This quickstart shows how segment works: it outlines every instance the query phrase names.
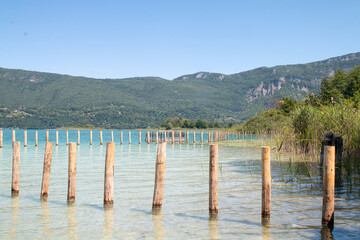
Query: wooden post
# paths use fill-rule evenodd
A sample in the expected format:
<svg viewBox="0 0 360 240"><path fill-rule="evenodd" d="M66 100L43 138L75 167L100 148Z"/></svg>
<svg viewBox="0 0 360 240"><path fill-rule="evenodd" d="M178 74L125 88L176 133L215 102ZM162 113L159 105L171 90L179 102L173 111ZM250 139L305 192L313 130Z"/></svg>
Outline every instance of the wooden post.
<svg viewBox="0 0 360 240"><path fill-rule="evenodd" d="M20 165L20 143L19 141L17 142L13 142L13 155L12 174L12 194L18 194L19 192L19 183Z"/></svg>
<svg viewBox="0 0 360 240"><path fill-rule="evenodd" d="M141 143L141 131L140 130L138 135L139 137L139 146Z"/></svg>
<svg viewBox="0 0 360 240"><path fill-rule="evenodd" d="M188 145L189 141L189 131L187 131L186 136L186 142Z"/></svg>
<svg viewBox="0 0 360 240"><path fill-rule="evenodd" d="M324 156L323 175L323 195L322 218L322 224L331 227L334 225L334 209L335 205L334 201L335 185L335 146L325 146Z"/></svg>
<svg viewBox="0 0 360 240"><path fill-rule="evenodd" d="M66 130L66 146L68 146L69 142L68 130L67 132Z"/></svg>
<svg viewBox="0 0 360 240"><path fill-rule="evenodd" d="M101 129L99 133L100 135L100 145L103 145L103 139L102 132Z"/></svg>
<svg viewBox="0 0 360 240"><path fill-rule="evenodd" d="M208 135L208 141L210 144L211 140L211 134L209 130Z"/></svg>
<svg viewBox="0 0 360 240"><path fill-rule="evenodd" d="M154 190L153 201L153 207L160 207L162 204L163 195L164 187L164 178L166 166L166 142L162 142L164 143L159 143L157 149L156 167L155 180Z"/></svg>
<svg viewBox="0 0 360 240"><path fill-rule="evenodd" d="M111 131L111 142L114 142L114 138L113 131Z"/></svg>
<svg viewBox="0 0 360 240"><path fill-rule="evenodd" d="M172 144L174 144L175 140L175 135L173 130L172 132Z"/></svg>
<svg viewBox="0 0 360 240"><path fill-rule="evenodd" d="M120 142L121 146L123 143L123 131L121 131Z"/></svg>
<svg viewBox="0 0 360 240"><path fill-rule="evenodd" d="M270 156L270 147L262 147L262 176L262 208L261 213L262 217L266 218L270 218L271 198L271 177Z"/></svg>
<svg viewBox="0 0 360 240"><path fill-rule="evenodd" d="M193 143L196 143L196 132L194 130L193 135Z"/></svg>
<svg viewBox="0 0 360 240"><path fill-rule="evenodd" d="M14 143L16 140L15 130L12 130L12 142Z"/></svg>
<svg viewBox="0 0 360 240"><path fill-rule="evenodd" d="M46 140L46 144L49 140L49 131L46 131L46 138L45 136Z"/></svg>
<svg viewBox="0 0 360 240"><path fill-rule="evenodd" d="M38 131L35 131L35 147L39 146L38 145Z"/></svg>
<svg viewBox="0 0 360 240"><path fill-rule="evenodd" d="M129 131L129 144L131 144L131 131Z"/></svg>
<svg viewBox="0 0 360 240"><path fill-rule="evenodd" d="M27 147L27 131L24 131L24 147Z"/></svg>
<svg viewBox="0 0 360 240"><path fill-rule="evenodd" d="M47 143L46 144L44 158L43 173L42 182L41 193L41 197L42 199L46 199L48 195L49 187L50 174L52 157L53 146L53 142L49 142Z"/></svg>
<svg viewBox="0 0 360 240"><path fill-rule="evenodd" d="M58 146L58 131L56 131L56 146Z"/></svg>
<svg viewBox="0 0 360 240"><path fill-rule="evenodd" d="M159 142L158 133L158 132L155 133L156 143L157 145Z"/></svg>
<svg viewBox="0 0 360 240"><path fill-rule="evenodd" d="M72 202L75 201L75 197L76 181L76 143L72 142L70 143L69 144L69 153L68 172L68 193L67 198L68 202Z"/></svg>
<svg viewBox="0 0 360 240"><path fill-rule="evenodd" d="M90 130L90 145L92 145L92 130Z"/></svg>
<svg viewBox="0 0 360 240"><path fill-rule="evenodd" d="M150 132L147 132L148 137L147 138L148 142L146 143L150 144L151 139L150 136Z"/></svg>
<svg viewBox="0 0 360 240"><path fill-rule="evenodd" d="M218 211L218 144L211 144L209 150L210 161L209 162L209 211L212 213L217 213Z"/></svg>
<svg viewBox="0 0 360 240"><path fill-rule="evenodd" d="M203 132L201 130L201 143L203 143Z"/></svg>
<svg viewBox="0 0 360 240"><path fill-rule="evenodd" d="M4 131L0 130L0 148L2 148L3 144L3 132Z"/></svg>
<svg viewBox="0 0 360 240"><path fill-rule="evenodd" d="M106 155L105 165L104 188L104 204L112 204L114 200L114 170L115 150L115 142L107 142Z"/></svg>
<svg viewBox="0 0 360 240"><path fill-rule="evenodd" d="M80 132L78 129L77 134L77 145L80 145Z"/></svg>
<svg viewBox="0 0 360 240"><path fill-rule="evenodd" d="M179 143L181 143L182 137L181 139L181 134L182 134L180 130L178 134L179 138Z"/></svg>

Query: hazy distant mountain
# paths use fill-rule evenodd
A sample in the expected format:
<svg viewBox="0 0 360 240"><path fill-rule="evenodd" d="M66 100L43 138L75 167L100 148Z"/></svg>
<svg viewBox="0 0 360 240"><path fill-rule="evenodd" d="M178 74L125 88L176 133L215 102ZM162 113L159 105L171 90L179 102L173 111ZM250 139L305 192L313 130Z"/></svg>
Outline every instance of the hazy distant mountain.
<svg viewBox="0 0 360 240"><path fill-rule="evenodd" d="M52 128L64 126L76 126L91 124L98 127L115 128L129 128L155 126L159 125L168 117L181 117L193 119L204 119L223 123L232 122L239 123L254 115L263 108L269 108L275 100L287 96L300 100L309 93L319 91L321 79L329 76L339 69L348 71L360 64L360 53L355 53L329 59L322 61L304 64L277 66L269 68L265 67L230 75L202 72L179 77L171 81L156 77L150 77L119 79L96 79L56 74L27 71L0 68L0 127L41 128Z"/></svg>

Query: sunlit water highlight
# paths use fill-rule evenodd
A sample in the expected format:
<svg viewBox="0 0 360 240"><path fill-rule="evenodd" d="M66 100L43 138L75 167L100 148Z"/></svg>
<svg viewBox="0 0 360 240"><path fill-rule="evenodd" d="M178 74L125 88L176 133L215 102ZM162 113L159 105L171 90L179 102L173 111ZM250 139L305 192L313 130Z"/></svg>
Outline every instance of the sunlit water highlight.
<svg viewBox="0 0 360 240"><path fill-rule="evenodd" d="M54 145L48 201L41 202L40 195L45 145L45 131L39 130L39 147L34 146L34 130L28 130L28 148L21 147L20 176L20 192L18 197L11 197L11 173L12 163L11 130L4 130L4 145L0 152L0 237L4 239L144 239L319 239L321 235L321 211L322 201L321 180L319 176L309 177L300 170L296 176L290 171L286 171L285 163L272 160L272 198L271 219L269 224L261 224L260 210L261 202L261 181L260 148L219 145L219 216L209 216L208 205L208 153L207 134L204 134L204 144L200 144L198 138L196 144L167 144L167 152L164 197L162 209L156 212L152 212L156 151L156 144L138 143L138 131L132 131L132 144L128 145L128 132L124 130L124 144L120 146L120 131L114 131L114 139L116 143L114 189L114 207L109 209L103 209L103 194L106 142L111 140L110 131L103 131L104 146L99 145L98 131L93 131L93 146L89 146L89 131L81 131L81 144L77 148L77 165L76 198L75 204L67 206L67 175L68 153L66 145L66 131L59 131L59 147ZM360 190L359 181L345 182L336 190L334 238L358 238L360 234ZM16 140L23 146L23 130L17 130ZM77 142L77 131L69 131L70 142ZM55 142L55 130L50 132L50 141Z"/></svg>

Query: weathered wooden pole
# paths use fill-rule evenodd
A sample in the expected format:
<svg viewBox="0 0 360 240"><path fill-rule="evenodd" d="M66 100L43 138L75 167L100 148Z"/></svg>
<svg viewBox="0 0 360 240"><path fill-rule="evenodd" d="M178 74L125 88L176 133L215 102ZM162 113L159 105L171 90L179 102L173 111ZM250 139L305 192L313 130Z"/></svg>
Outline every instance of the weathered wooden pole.
<svg viewBox="0 0 360 240"><path fill-rule="evenodd" d="M48 195L49 187L50 174L52 157L53 145L53 143L51 142L47 142L45 148L44 160L43 169L42 185L41 190L41 197L42 199L46 199Z"/></svg>
<svg viewBox="0 0 360 240"><path fill-rule="evenodd" d="M189 141L189 131L187 131L186 136L186 142L188 145Z"/></svg>
<svg viewBox="0 0 360 240"><path fill-rule="evenodd" d="M201 143L203 143L203 132L201 130Z"/></svg>
<svg viewBox="0 0 360 240"><path fill-rule="evenodd" d="M68 172L68 193L67 198L68 202L72 202L75 201L76 180L76 143L72 142L70 143L69 144L69 153Z"/></svg>
<svg viewBox="0 0 360 240"><path fill-rule="evenodd" d="M46 137L45 135L46 140L46 144L49 140L49 131L46 131Z"/></svg>
<svg viewBox="0 0 360 240"><path fill-rule="evenodd" d="M324 154L323 177L323 195L322 218L322 224L331 227L334 225L334 209L335 205L334 201L335 187L335 146L324 146L325 148Z"/></svg>
<svg viewBox="0 0 360 240"><path fill-rule="evenodd" d="M139 140L139 144L141 144L141 132L140 130L138 134Z"/></svg>
<svg viewBox="0 0 360 240"><path fill-rule="evenodd" d="M92 145L92 130L90 130L90 137L89 135L90 139L89 138L90 141L90 145Z"/></svg>
<svg viewBox="0 0 360 240"><path fill-rule="evenodd" d="M27 131L24 131L24 147L27 147Z"/></svg>
<svg viewBox="0 0 360 240"><path fill-rule="evenodd" d="M68 146L69 142L68 130L67 132L66 130L66 146Z"/></svg>
<svg viewBox="0 0 360 240"><path fill-rule="evenodd" d="M129 131L129 138L128 136L129 140L129 144L131 144L131 131Z"/></svg>
<svg viewBox="0 0 360 240"><path fill-rule="evenodd" d="M12 130L12 142L14 143L16 140L15 130Z"/></svg>
<svg viewBox="0 0 360 240"><path fill-rule="evenodd" d="M77 145L80 145L80 132L78 129L77 134Z"/></svg>
<svg viewBox="0 0 360 240"><path fill-rule="evenodd" d="M194 130L193 135L193 143L196 143L196 132Z"/></svg>
<svg viewBox="0 0 360 240"><path fill-rule="evenodd" d="M209 163L209 211L212 213L217 213L218 211L218 144L210 144L209 153L210 158Z"/></svg>
<svg viewBox="0 0 360 240"><path fill-rule="evenodd" d="M35 131L35 147L39 146L38 145L38 131Z"/></svg>
<svg viewBox="0 0 360 240"><path fill-rule="evenodd" d="M111 131L111 142L114 142L114 138L113 131Z"/></svg>
<svg viewBox="0 0 360 240"><path fill-rule="evenodd" d="M0 148L2 148L3 144L3 132L4 131L0 130Z"/></svg>
<svg viewBox="0 0 360 240"><path fill-rule="evenodd" d="M166 142L163 142L158 144L157 151L156 165L155 182L154 188L153 203L153 207L161 207L162 203L164 187L164 180L166 165Z"/></svg>
<svg viewBox="0 0 360 240"><path fill-rule="evenodd" d="M100 139L100 145L103 145L103 139L102 132L101 129L99 133Z"/></svg>
<svg viewBox="0 0 360 240"><path fill-rule="evenodd" d="M261 148L262 152L262 157L261 155L262 161L262 208L261 213L262 217L266 218L270 218L271 200L271 177L270 156L270 147L263 147Z"/></svg>
<svg viewBox="0 0 360 240"><path fill-rule="evenodd" d="M211 140L211 134L209 130L208 135L208 141L210 144Z"/></svg>
<svg viewBox="0 0 360 240"><path fill-rule="evenodd" d="M147 132L148 136L148 142L146 143L150 144L151 141L150 132Z"/></svg>
<svg viewBox="0 0 360 240"><path fill-rule="evenodd" d="M17 194L19 193L19 183L20 165L20 142L15 142L17 141L13 142L13 155L12 174L12 194L16 195Z"/></svg>
<svg viewBox="0 0 360 240"><path fill-rule="evenodd" d="M58 131L56 131L56 146L58 146Z"/></svg>
<svg viewBox="0 0 360 240"><path fill-rule="evenodd" d="M123 142L123 131L121 131L121 132L120 136L121 134L120 139L120 143L122 146Z"/></svg>
<svg viewBox="0 0 360 240"><path fill-rule="evenodd" d="M180 130L178 134L179 136L179 143L183 142L180 140L182 140L181 135L182 134Z"/></svg>
<svg viewBox="0 0 360 240"><path fill-rule="evenodd" d="M155 132L156 144L160 143L159 142L158 131L157 133L157 131Z"/></svg>
<svg viewBox="0 0 360 240"><path fill-rule="evenodd" d="M172 144L174 144L175 140L175 135L173 130L172 132Z"/></svg>
<svg viewBox="0 0 360 240"><path fill-rule="evenodd" d="M114 170L115 150L115 142L107 142L106 155L105 165L104 188L104 204L112 204L114 200Z"/></svg>

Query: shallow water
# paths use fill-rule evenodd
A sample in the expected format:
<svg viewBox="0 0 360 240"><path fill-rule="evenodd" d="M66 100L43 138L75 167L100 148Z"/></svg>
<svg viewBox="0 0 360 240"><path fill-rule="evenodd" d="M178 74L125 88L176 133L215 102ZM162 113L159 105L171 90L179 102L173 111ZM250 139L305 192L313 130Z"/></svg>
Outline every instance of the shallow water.
<svg viewBox="0 0 360 240"><path fill-rule="evenodd" d="M77 148L77 165L76 198L74 205L67 205L67 166L68 156L65 131L59 131L59 146L53 148L53 154L48 201L40 202L40 198L45 142L45 131L39 130L39 147L34 147L34 130L28 130L28 148L21 147L20 176L20 192L18 197L11 197L11 173L12 163L11 130L4 130L4 145L0 152L0 239L39 239L43 238L60 239L66 238L71 239L290 239L321 239L322 184L319 175L309 176L305 170L306 165L300 162L293 171L283 162L272 160L272 205L270 223L262 224L260 215L261 197L261 181L260 148L252 148L219 145L219 215L210 217L208 210L208 143L167 144L167 152L164 197L161 211L152 212L152 200L155 172L156 144L138 144L138 131L132 131L132 144L128 145L128 133L124 130L124 145L120 145L120 131L114 131L114 139L116 143L114 187L114 204L112 209L103 209L103 191L106 142L111 140L110 131L103 131L104 146L99 146L98 131L93 131L93 146L89 146L89 131L81 131L81 144ZM359 179L350 181L345 181L336 189L335 212L335 227L332 233L335 239L359 238L360 234L360 188ZM23 130L16 130L16 140L23 144ZM70 142L77 142L77 131L69 131ZM50 132L50 141L55 141L55 130ZM207 143L207 133L203 140ZM142 132L143 139L146 132Z"/></svg>

